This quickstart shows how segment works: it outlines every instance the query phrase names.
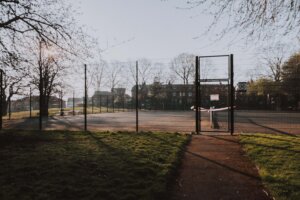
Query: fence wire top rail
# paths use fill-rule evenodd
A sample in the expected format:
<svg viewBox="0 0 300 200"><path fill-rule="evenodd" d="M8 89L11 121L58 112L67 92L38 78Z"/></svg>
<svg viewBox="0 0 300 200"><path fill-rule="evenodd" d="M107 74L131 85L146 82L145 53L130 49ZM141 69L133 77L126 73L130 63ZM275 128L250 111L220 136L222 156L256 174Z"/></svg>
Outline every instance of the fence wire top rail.
<svg viewBox="0 0 300 200"><path fill-rule="evenodd" d="M231 55L209 55L207 56L197 56L200 58L208 58L221 57L228 57Z"/></svg>
<svg viewBox="0 0 300 200"><path fill-rule="evenodd" d="M203 82L214 82L227 81L225 82L229 81L229 78L221 78L219 79L201 79L198 81Z"/></svg>

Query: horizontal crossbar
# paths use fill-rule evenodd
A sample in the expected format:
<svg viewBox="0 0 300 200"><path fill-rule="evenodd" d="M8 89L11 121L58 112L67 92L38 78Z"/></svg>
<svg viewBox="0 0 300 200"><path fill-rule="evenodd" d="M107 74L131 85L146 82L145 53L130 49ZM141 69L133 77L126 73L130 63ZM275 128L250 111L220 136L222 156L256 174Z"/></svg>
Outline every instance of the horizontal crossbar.
<svg viewBox="0 0 300 200"><path fill-rule="evenodd" d="M229 82L229 78L223 78L221 79L200 79L200 82L217 82L224 81Z"/></svg>
<svg viewBox="0 0 300 200"><path fill-rule="evenodd" d="M197 56L200 58L204 58L217 57L228 57L231 55L210 55L208 56Z"/></svg>

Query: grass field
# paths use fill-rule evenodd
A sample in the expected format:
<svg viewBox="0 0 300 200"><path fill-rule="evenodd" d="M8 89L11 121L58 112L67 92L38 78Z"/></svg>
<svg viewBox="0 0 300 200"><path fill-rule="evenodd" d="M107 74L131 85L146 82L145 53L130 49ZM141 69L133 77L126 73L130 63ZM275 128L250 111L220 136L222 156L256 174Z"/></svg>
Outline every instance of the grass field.
<svg viewBox="0 0 300 200"><path fill-rule="evenodd" d="M68 132L64 131L32 132L22 132L0 132L0 199L114 199L163 199L167 198L167 192L169 184L172 179L180 160L182 149L189 139L189 137L179 134L153 133L141 133L137 134L128 132L117 132L113 133L103 132Z"/></svg>
<svg viewBox="0 0 300 200"><path fill-rule="evenodd" d="M259 168L259 172L262 179L264 183L274 197L279 200L300 200L300 137L284 135L258 134L244 134L240 136L240 140L246 152Z"/></svg>

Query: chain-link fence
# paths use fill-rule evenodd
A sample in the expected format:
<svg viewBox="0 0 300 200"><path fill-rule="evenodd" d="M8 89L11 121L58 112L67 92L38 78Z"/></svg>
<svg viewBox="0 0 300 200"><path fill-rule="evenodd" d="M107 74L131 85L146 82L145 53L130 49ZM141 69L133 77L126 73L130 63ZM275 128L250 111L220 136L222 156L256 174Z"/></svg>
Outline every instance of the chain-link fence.
<svg viewBox="0 0 300 200"><path fill-rule="evenodd" d="M233 125L236 133L245 132L253 132L291 134L300 134L300 105L299 70L293 71L288 68L283 71L282 79L276 81L265 78L252 79L246 75L242 76L244 81L236 81L231 89L232 77L230 56L216 57L199 57L199 70L197 79L195 56L187 54L182 54L171 60L151 60L143 59L136 61L105 63L107 62L91 63L86 66L86 74L84 65L77 67L74 73L64 76L64 85L60 85L48 96L43 97L47 104L48 117L40 117L40 91L36 86L30 85L19 94L8 100L9 91L5 89L5 100L2 104L3 120L3 129L44 130L81 130L106 131L153 131L176 132L197 132L197 124L200 132L227 132L231 130ZM234 108L234 117L230 114ZM234 124L230 122L234 118Z"/></svg>

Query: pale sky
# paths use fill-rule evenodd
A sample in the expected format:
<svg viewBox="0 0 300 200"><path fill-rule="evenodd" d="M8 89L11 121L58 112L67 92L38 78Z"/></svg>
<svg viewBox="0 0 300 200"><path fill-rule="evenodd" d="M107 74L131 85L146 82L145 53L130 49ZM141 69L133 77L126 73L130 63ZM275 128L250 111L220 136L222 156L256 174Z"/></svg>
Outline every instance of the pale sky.
<svg viewBox="0 0 300 200"><path fill-rule="evenodd" d="M215 38L212 34L201 37L201 35L206 29L212 20L211 16L201 15L198 9L188 10L176 8L184 6L183 1L177 0L164 1L160 0L72 0L74 7L78 9L81 14L76 16L80 23L86 26L88 32L99 39L102 49L110 48L102 55L107 59L117 59L122 60L144 58L154 59L167 58L172 58L183 52L193 53L198 55L217 54L240 53L244 44L238 43L231 47L227 45L231 42L227 39L213 43Z"/></svg>
<svg viewBox="0 0 300 200"><path fill-rule="evenodd" d="M253 44L246 44L244 40L234 35L229 35L220 40L216 41L216 34L218 30L213 33L203 35L212 21L212 16L201 14L200 9L183 9L186 1L180 0L69 0L80 14L76 14L75 17L79 24L84 25L87 33L98 39L100 44L100 48L104 50L102 57L109 62L115 60L125 61L146 58L154 62L168 62L180 53L191 53L197 55L229 54L232 53L235 57L235 83L249 80L252 73L255 74L257 70L258 61L256 52L257 46ZM234 39L234 43L230 42Z"/></svg>

